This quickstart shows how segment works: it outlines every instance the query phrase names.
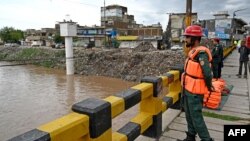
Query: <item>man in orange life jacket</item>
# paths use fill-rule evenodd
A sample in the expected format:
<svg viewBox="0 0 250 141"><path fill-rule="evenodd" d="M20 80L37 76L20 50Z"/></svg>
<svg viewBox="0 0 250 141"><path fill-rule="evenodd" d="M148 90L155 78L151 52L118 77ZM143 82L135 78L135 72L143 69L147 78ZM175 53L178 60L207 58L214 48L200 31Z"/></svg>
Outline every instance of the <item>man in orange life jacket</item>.
<svg viewBox="0 0 250 141"><path fill-rule="evenodd" d="M186 47L190 48L185 64L184 68L184 72L182 75L182 79L183 97L182 99L187 122L188 132L186 132L187 136L183 141L194 141L197 133L202 141L213 141L213 139L211 138L206 125L203 118L202 112L203 104L203 100L204 94L208 92L208 90L213 91L214 89L212 85L212 73L211 66L210 62L212 61L212 56L208 48L200 45L201 38L203 35L201 27L197 25L193 25L187 27L184 34L185 38Z"/></svg>

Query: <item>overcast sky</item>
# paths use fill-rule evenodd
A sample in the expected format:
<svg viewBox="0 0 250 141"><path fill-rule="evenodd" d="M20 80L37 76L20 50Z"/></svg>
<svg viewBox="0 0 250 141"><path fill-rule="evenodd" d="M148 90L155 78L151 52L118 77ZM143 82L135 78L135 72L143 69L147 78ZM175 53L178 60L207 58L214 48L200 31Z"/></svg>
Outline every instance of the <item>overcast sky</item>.
<svg viewBox="0 0 250 141"><path fill-rule="evenodd" d="M65 19L66 15L70 15L70 19L71 19L81 25L85 25L89 26L94 25L100 25L100 7L104 5L104 0L0 0L0 28L7 26L22 30L29 29L53 28L56 22ZM138 23L148 25L155 24L159 22L162 24L164 31L166 27L168 20L168 13L177 13L186 11L186 0L105 0L107 5L116 4L124 6L128 8L128 14L135 16L135 21ZM247 9L240 11L236 12L236 18L241 18L248 23L250 22L250 0L193 0L193 12L198 12L198 19L212 19L214 12L219 11L228 11L231 17L233 16L233 12L237 10L247 8Z"/></svg>

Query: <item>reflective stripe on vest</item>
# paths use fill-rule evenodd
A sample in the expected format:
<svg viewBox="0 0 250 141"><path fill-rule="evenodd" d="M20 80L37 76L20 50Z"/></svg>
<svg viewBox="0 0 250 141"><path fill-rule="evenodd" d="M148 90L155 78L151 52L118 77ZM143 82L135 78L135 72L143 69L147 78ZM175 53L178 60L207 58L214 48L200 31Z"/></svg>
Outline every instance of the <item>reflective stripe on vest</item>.
<svg viewBox="0 0 250 141"><path fill-rule="evenodd" d="M200 51L205 51L208 55L208 61L210 62L212 61L212 57L211 53L209 49L203 46L199 46L201 47L194 48L188 52L188 57L185 62L184 72L182 76L182 80L185 84L183 86L186 90L192 93L199 94L204 94L208 92L207 86L206 86L203 73L202 74L202 69L199 62L196 61L195 58Z"/></svg>

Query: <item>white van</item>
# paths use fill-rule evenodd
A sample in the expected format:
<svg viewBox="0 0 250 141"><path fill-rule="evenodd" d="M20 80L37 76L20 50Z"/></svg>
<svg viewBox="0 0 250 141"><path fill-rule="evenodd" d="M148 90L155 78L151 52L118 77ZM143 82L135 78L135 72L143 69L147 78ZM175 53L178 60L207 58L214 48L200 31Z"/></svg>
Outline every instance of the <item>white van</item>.
<svg viewBox="0 0 250 141"><path fill-rule="evenodd" d="M35 46L39 47L41 46L41 45L40 41L33 41L31 45L33 47L37 47Z"/></svg>

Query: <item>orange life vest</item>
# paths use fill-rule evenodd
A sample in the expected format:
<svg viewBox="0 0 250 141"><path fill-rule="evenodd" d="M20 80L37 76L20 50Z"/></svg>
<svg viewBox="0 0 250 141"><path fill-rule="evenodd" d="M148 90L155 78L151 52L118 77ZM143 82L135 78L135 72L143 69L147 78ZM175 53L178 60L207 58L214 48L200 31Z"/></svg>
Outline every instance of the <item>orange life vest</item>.
<svg viewBox="0 0 250 141"><path fill-rule="evenodd" d="M188 58L186 59L184 68L184 72L182 75L182 86L188 91L195 94L204 94L208 92L208 89L205 83L204 76L202 72L202 69L200 64L201 63L194 59L200 51L204 51L208 54L209 60L207 61L211 62L212 60L212 56L209 49L203 46L199 46L201 47L197 47L190 50L188 54Z"/></svg>

